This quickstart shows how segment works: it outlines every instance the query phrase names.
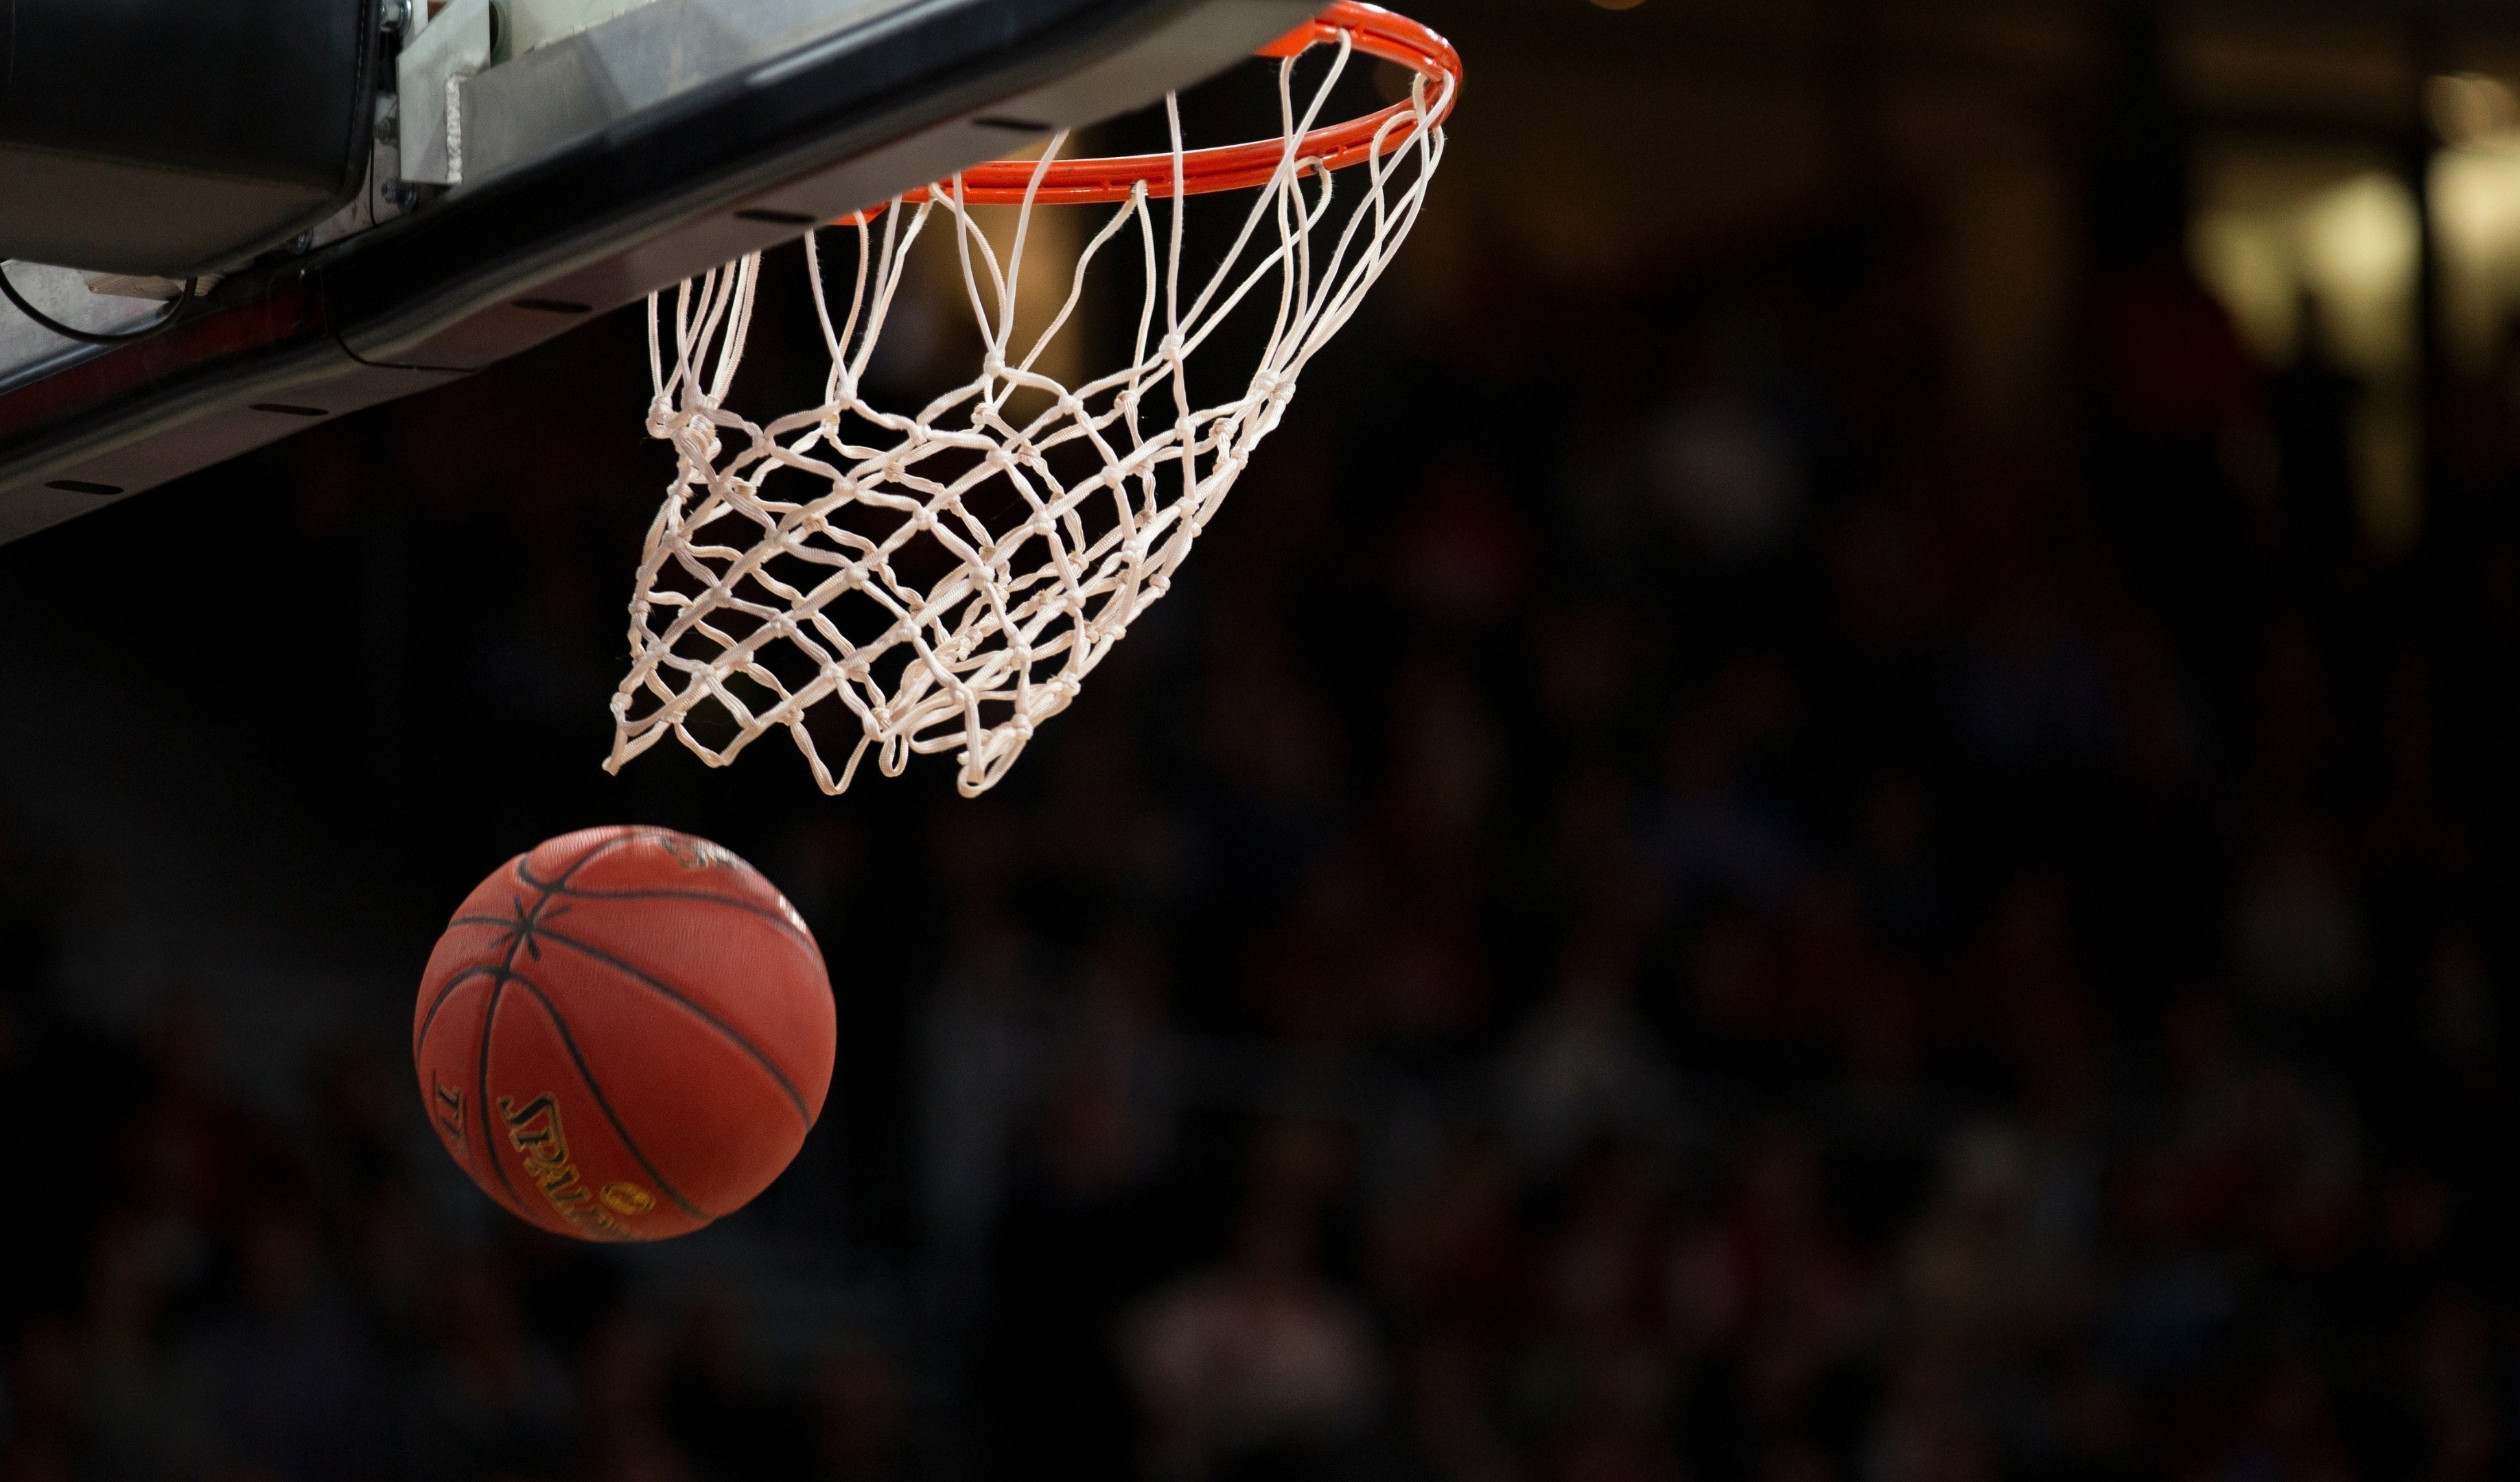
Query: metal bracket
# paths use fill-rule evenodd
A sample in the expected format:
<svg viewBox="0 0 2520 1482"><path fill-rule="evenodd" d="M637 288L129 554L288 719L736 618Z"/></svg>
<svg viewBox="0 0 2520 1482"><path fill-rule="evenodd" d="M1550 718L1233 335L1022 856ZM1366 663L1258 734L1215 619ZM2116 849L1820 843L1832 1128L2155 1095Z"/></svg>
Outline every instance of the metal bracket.
<svg viewBox="0 0 2520 1482"><path fill-rule="evenodd" d="M497 14L492 0L452 0L401 50L397 66L400 154L399 177L406 182L451 185L464 179L461 82L491 66L495 53Z"/></svg>

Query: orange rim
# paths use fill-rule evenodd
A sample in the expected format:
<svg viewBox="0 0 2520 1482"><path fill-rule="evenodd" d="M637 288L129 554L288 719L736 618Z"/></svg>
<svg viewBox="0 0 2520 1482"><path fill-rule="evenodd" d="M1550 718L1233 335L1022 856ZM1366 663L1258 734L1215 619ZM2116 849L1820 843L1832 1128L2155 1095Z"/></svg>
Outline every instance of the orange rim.
<svg viewBox="0 0 2520 1482"><path fill-rule="evenodd" d="M1442 36L1414 20L1361 0L1336 0L1312 21L1256 53L1281 60L1348 36L1357 52L1409 68L1427 82L1433 104L1423 128L1442 125L1458 101L1463 72L1459 54ZM1175 157L1169 153L1054 161L1045 169L1035 161L1004 160L980 164L962 172L960 199L968 203L1111 203L1126 201L1142 183L1150 197L1170 198L1175 190ZM1367 116L1309 131L1295 154L1310 168L1339 170L1380 152L1393 153L1418 135L1418 127L1383 129L1414 112L1415 100L1399 102ZM1179 176L1185 194L1196 195L1264 185L1275 177L1286 154L1283 138L1182 152ZM917 204L944 183L903 196L903 201ZM857 224L878 214L871 210L843 218L836 224Z"/></svg>

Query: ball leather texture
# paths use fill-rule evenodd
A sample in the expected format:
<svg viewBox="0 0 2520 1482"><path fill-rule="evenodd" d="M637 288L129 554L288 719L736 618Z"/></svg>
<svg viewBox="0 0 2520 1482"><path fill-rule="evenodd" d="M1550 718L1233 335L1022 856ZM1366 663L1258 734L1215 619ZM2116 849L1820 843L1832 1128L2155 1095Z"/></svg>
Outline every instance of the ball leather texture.
<svg viewBox="0 0 2520 1482"><path fill-rule="evenodd" d="M547 1231L590 1240L647 1240L686 1234L744 1205L780 1175L818 1117L830 1086L835 1044L834 1003L821 951L797 912L758 872L720 845L660 828L609 827L555 837L491 874L461 905L429 959L415 1010L413 1052L424 1105L444 1145L478 1187L513 1214Z"/></svg>

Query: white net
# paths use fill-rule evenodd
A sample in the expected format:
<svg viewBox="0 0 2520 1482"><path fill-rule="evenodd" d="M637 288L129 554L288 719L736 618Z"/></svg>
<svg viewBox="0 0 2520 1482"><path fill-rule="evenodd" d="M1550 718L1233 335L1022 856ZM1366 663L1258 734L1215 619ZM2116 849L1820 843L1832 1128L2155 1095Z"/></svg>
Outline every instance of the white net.
<svg viewBox="0 0 2520 1482"><path fill-rule="evenodd" d="M1263 438L1276 427L1309 359L1348 321L1416 220L1441 155L1450 82L1420 76L1364 162L1333 173L1301 149L1354 57L1343 40L1322 73L1297 85L1295 58L1278 64L1283 150L1211 268L1188 251L1180 108L1168 98L1173 190L1167 196L1141 182L1081 244L1061 303L1018 341L1018 291L1038 210L1087 210L1035 199L1066 137L1051 141L1001 254L956 178L855 226L854 285L835 304L812 235L805 248L830 366L822 403L758 425L727 406L752 313L760 260L750 256L651 300L652 434L674 446L680 470L649 534L630 609L632 663L613 699L612 771L670 735L711 765L723 765L773 728L786 728L827 793L844 789L871 749L884 775L898 775L912 753L955 751L966 796L989 789L1171 580ZM909 413L884 409L862 394L878 339L902 303L916 242L927 232L950 232L960 290L980 334L978 376ZM1127 363L1072 385L1049 373L1051 347L1084 307L1100 305ZM1257 365L1226 400L1202 406L1192 394L1191 357L1230 342L1259 343ZM846 711L821 722L852 746L836 776L819 751L809 712L831 699Z"/></svg>

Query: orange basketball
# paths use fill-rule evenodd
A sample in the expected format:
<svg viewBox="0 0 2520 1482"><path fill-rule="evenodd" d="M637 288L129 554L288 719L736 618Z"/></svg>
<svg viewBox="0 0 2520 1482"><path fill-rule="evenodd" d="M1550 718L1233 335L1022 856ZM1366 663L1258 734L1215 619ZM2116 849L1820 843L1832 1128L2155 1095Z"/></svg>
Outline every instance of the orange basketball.
<svg viewBox="0 0 2520 1482"><path fill-rule="evenodd" d="M834 1058L834 1009L825 964L807 927L788 902L750 866L715 843L661 829L609 827L554 838L497 871L468 897L431 953L416 1006L413 1049L424 1103L446 1147L479 1187L516 1215L547 1230L591 1240L644 1240L684 1234L741 1207L767 1187L793 1157L824 1103Z"/></svg>

